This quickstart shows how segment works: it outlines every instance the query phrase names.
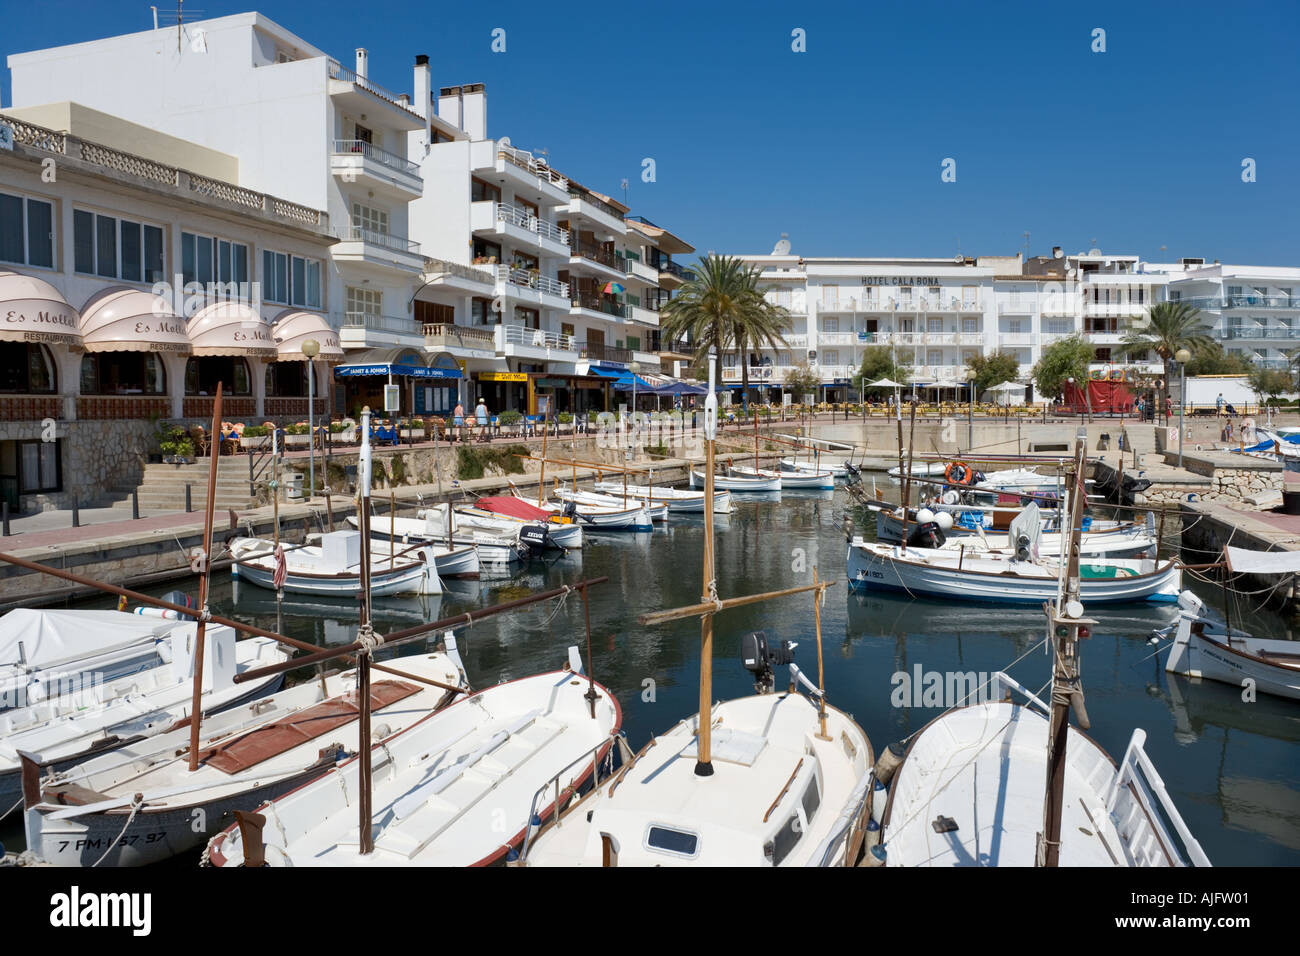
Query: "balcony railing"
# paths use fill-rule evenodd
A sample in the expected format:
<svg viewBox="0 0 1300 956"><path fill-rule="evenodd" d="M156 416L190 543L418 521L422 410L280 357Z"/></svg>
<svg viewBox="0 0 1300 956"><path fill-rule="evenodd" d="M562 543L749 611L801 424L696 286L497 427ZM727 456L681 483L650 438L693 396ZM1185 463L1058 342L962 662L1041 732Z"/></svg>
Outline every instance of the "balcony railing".
<svg viewBox="0 0 1300 956"><path fill-rule="evenodd" d="M497 157L536 176L563 191L569 191L569 184L567 178L554 171L546 163L527 151L503 145L497 145Z"/></svg>
<svg viewBox="0 0 1300 956"><path fill-rule="evenodd" d="M1300 309L1300 297L1292 296L1267 296L1259 294L1256 295L1233 295L1220 298L1208 297L1200 297L1175 300L1199 309L1220 309L1243 308L1266 309Z"/></svg>
<svg viewBox="0 0 1300 956"><path fill-rule="evenodd" d="M366 158L399 172L418 177L420 173L419 166L396 154L392 153L361 140L335 140L334 150L335 154L361 154Z"/></svg>
<svg viewBox="0 0 1300 956"><path fill-rule="evenodd" d="M602 344L588 342L582 345L582 356L588 360L607 361L622 363L628 363L632 361L632 351L628 349L613 347Z"/></svg>
<svg viewBox="0 0 1300 956"><path fill-rule="evenodd" d="M613 269L620 269L620 265L613 252L596 245L584 242L571 240L571 255L578 256L601 264Z"/></svg>
<svg viewBox="0 0 1300 956"><path fill-rule="evenodd" d="M627 307L621 304L608 299L601 294L579 291L572 296L572 305L577 308L582 308L603 313L611 316L623 318L627 318Z"/></svg>
<svg viewBox="0 0 1300 956"><path fill-rule="evenodd" d="M572 336L518 325L503 325L498 328L498 333L503 343L569 351L577 351L577 347Z"/></svg>
<svg viewBox="0 0 1300 956"><path fill-rule="evenodd" d="M455 275L468 280L490 284L494 282L495 276L491 269L479 266L471 266L431 257L425 257L425 274Z"/></svg>
<svg viewBox="0 0 1300 956"><path fill-rule="evenodd" d="M496 265L495 274L498 281L505 282L519 287L535 289L541 292L563 298L569 298L569 285L556 279L519 267L503 265Z"/></svg>
<svg viewBox="0 0 1300 956"><path fill-rule="evenodd" d="M594 196L579 189L570 188L569 191L570 196L579 200L585 204L590 204L610 216L620 221L624 221L624 214L609 204L601 200Z"/></svg>
<svg viewBox="0 0 1300 956"><path fill-rule="evenodd" d="M359 241L380 246L397 251L414 255L419 255L420 244L405 237L397 236L358 226L352 225L343 230L343 234L340 238L352 241Z"/></svg>
<svg viewBox="0 0 1300 956"><path fill-rule="evenodd" d="M676 263L669 260L661 260L659 267L660 272L666 272L682 280L687 282L695 280L696 276L694 272L684 268Z"/></svg>
<svg viewBox="0 0 1300 956"><path fill-rule="evenodd" d="M468 350L494 352L495 348L495 336L489 329L468 327L442 323L426 323L423 330L426 346L430 348L445 349L458 348Z"/></svg>
<svg viewBox="0 0 1300 956"><path fill-rule="evenodd" d="M494 215L495 221L519 227L561 244L568 245L570 236L569 231L561 228L550 222L540 218L527 209L506 203L494 203Z"/></svg>
<svg viewBox="0 0 1300 956"><path fill-rule="evenodd" d="M337 61L330 59L328 65L328 77L332 79L351 83L366 90L378 98L411 114L422 119L420 115L411 109L404 96L399 95L368 79L359 76L355 72L344 67Z"/></svg>
<svg viewBox="0 0 1300 956"><path fill-rule="evenodd" d="M361 312L344 312L342 316L342 327L349 328L365 328L377 331L411 334L416 334L419 330L414 319L409 317L390 316Z"/></svg>
<svg viewBox="0 0 1300 956"><path fill-rule="evenodd" d="M1280 340L1300 338L1300 329L1280 326L1272 327L1229 327L1223 330L1223 337L1227 339L1276 339Z"/></svg>

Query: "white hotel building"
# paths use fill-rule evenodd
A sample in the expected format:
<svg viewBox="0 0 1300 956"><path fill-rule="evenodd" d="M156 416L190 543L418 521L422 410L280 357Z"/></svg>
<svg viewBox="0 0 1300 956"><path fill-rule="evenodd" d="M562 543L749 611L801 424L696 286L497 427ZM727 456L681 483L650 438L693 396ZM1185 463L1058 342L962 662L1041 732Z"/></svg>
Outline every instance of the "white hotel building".
<svg viewBox="0 0 1300 956"><path fill-rule="evenodd" d="M1214 338L1220 341L1226 351L1240 355L1256 364L1279 369L1291 367L1286 354L1300 347L1300 268L1206 264L1201 260L1185 260L1169 267L1168 299L1185 302L1199 309L1209 325Z"/></svg>

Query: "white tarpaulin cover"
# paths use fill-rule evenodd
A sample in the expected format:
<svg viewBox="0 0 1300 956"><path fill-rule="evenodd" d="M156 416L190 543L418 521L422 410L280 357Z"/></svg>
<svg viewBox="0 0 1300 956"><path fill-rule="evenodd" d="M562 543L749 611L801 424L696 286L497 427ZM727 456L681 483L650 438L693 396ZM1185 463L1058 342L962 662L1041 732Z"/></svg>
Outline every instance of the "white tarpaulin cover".
<svg viewBox="0 0 1300 956"><path fill-rule="evenodd" d="M0 666L17 664L19 660L19 642L23 643L23 653L28 666L46 668L66 662L102 654L135 644L148 645L185 622L140 616L119 611L51 610L16 609L0 618Z"/></svg>
<svg viewBox="0 0 1300 956"><path fill-rule="evenodd" d="M1238 573L1279 574L1300 573L1300 551L1282 551L1262 552L1228 546L1225 551L1229 570Z"/></svg>

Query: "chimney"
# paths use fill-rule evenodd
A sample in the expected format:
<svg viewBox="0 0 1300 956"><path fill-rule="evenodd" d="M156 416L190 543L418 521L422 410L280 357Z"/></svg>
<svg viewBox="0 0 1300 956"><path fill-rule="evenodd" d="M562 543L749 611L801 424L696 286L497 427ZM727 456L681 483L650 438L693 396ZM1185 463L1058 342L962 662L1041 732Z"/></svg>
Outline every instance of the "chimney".
<svg viewBox="0 0 1300 956"><path fill-rule="evenodd" d="M425 131L427 136L431 109L431 73L428 55L416 55L413 80L413 99L415 111L424 118L426 127Z"/></svg>
<svg viewBox="0 0 1300 956"><path fill-rule="evenodd" d="M364 48L356 48L355 73L362 80L368 79L368 51Z"/></svg>
<svg viewBox="0 0 1300 956"><path fill-rule="evenodd" d="M454 87L440 88L437 113L440 118L458 129L462 129L461 87Z"/></svg>
<svg viewBox="0 0 1300 956"><path fill-rule="evenodd" d="M462 87L462 104L463 120L462 127L472 141L486 140L486 96L484 84L476 84L468 84Z"/></svg>
<svg viewBox="0 0 1300 956"><path fill-rule="evenodd" d="M1063 257L1062 248L1059 246L1052 246L1052 256L1055 260Z"/></svg>

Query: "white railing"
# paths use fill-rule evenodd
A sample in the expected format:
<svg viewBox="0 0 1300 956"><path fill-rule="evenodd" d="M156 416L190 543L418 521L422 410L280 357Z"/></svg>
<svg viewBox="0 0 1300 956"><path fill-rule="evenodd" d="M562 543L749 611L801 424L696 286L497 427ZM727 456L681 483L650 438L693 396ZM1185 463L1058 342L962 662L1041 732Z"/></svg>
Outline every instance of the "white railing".
<svg viewBox="0 0 1300 956"><path fill-rule="evenodd" d="M349 328L365 328L379 331L416 334L421 332L413 318L407 317L386 316L377 314L358 312L345 312L342 316L342 326Z"/></svg>
<svg viewBox="0 0 1300 956"><path fill-rule="evenodd" d="M573 336L541 329L534 329L518 325L506 324L497 327L498 340L500 344L510 344L568 351L577 351Z"/></svg>
<svg viewBox="0 0 1300 956"><path fill-rule="evenodd" d="M998 342L1000 346L1032 346L1036 344L1037 335L1030 333L1000 333L998 337Z"/></svg>
<svg viewBox="0 0 1300 956"><path fill-rule="evenodd" d="M432 257L425 257L425 275L454 275L472 281L491 284L496 279L491 267L466 265Z"/></svg>
<svg viewBox="0 0 1300 956"><path fill-rule="evenodd" d="M423 118L410 107L408 103L403 102L403 97L366 78L361 77L353 71L342 66L338 61L332 59L328 60L328 74L329 78L354 84L386 102L418 117Z"/></svg>
<svg viewBox="0 0 1300 956"><path fill-rule="evenodd" d="M528 151L498 144L497 151L498 158L535 175L540 179L563 191L568 192L568 179L554 171L543 161L534 156Z"/></svg>
<svg viewBox="0 0 1300 956"><path fill-rule="evenodd" d="M530 210L507 203L494 203L494 217L497 222L508 224L524 229L561 244L567 245L569 240L569 231L561 228L550 222L537 217Z"/></svg>
<svg viewBox="0 0 1300 956"><path fill-rule="evenodd" d="M1033 300L1026 301L1013 301L1003 302L998 304L998 310L999 314L1018 314L1027 315L1033 313L1035 306Z"/></svg>
<svg viewBox="0 0 1300 956"><path fill-rule="evenodd" d="M508 265L496 265L495 270L496 281L505 282L520 287L534 289L544 293L568 299L569 295L569 284L550 277L544 276L530 270Z"/></svg>
<svg viewBox="0 0 1300 956"><path fill-rule="evenodd" d="M775 366L749 366L748 371L748 379L751 384L759 384L783 381L792 369L791 366L773 365ZM723 381L738 382L742 381L742 370L740 366L723 367Z"/></svg>
<svg viewBox="0 0 1300 956"><path fill-rule="evenodd" d="M346 228L341 238L352 241L359 241L370 244L378 245L394 250L415 255L419 254L419 243L400 236L393 235L354 225Z"/></svg>
<svg viewBox="0 0 1300 956"><path fill-rule="evenodd" d="M1134 861L1139 864L1156 865L1165 861L1150 850L1150 839L1157 841L1175 865L1190 863L1194 866L1211 866L1209 859L1189 829L1169 794L1161 777L1143 747L1146 735L1142 729L1135 729L1119 767L1105 796L1105 808L1125 841L1128 854L1140 854L1141 858ZM1167 818L1185 849L1188 860L1184 860L1162 820Z"/></svg>
<svg viewBox="0 0 1300 956"><path fill-rule="evenodd" d="M334 150L335 154L359 154L389 168L417 177L419 176L419 166L403 157L380 148L362 140L335 140Z"/></svg>
<svg viewBox="0 0 1300 956"><path fill-rule="evenodd" d="M817 334L818 341L820 345L848 345L857 344L858 340L858 336L856 332L845 332L841 331L829 332L824 331Z"/></svg>

